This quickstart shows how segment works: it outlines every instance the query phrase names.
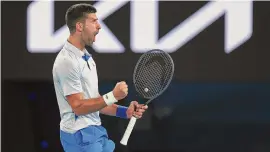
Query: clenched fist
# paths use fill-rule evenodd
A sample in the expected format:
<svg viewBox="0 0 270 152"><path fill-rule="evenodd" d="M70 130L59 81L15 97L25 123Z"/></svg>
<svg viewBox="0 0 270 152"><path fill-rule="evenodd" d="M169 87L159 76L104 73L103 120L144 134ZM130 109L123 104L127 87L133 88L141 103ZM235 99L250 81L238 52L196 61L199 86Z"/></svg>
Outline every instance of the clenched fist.
<svg viewBox="0 0 270 152"><path fill-rule="evenodd" d="M126 83L127 82L122 81L120 82L118 82L113 90L113 94L116 99L119 100L120 100L126 97L128 93L128 87Z"/></svg>

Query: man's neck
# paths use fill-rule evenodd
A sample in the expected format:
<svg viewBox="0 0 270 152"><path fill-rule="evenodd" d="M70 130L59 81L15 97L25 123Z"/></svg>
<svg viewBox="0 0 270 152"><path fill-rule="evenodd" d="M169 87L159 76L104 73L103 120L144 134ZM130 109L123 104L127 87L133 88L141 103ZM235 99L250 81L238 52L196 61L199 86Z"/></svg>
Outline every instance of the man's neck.
<svg viewBox="0 0 270 152"><path fill-rule="evenodd" d="M70 35L68 39L68 42L75 46L77 48L82 51L85 49L85 45L80 41L80 39L72 35Z"/></svg>

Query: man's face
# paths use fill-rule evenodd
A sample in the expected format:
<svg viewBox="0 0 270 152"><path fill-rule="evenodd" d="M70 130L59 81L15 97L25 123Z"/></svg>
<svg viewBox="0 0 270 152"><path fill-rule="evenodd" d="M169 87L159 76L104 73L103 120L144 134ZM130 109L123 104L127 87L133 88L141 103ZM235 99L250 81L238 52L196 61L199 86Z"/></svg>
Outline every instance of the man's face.
<svg viewBox="0 0 270 152"><path fill-rule="evenodd" d="M83 24L82 33L81 32L83 42L87 45L89 46L93 44L93 42L95 42L96 35L97 35L100 29L101 28L99 23L98 22L98 18L97 18L95 13L90 13L89 15L88 13L86 20L85 18L85 23Z"/></svg>

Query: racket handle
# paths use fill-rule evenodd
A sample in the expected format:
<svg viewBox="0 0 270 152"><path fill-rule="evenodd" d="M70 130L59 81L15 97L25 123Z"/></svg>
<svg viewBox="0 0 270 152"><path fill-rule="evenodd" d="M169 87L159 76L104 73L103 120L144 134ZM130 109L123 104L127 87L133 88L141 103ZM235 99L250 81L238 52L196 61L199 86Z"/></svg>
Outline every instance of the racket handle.
<svg viewBox="0 0 270 152"><path fill-rule="evenodd" d="M136 117L132 116L127 127L125 132L120 142L122 145L127 145L127 143L133 129L137 119Z"/></svg>

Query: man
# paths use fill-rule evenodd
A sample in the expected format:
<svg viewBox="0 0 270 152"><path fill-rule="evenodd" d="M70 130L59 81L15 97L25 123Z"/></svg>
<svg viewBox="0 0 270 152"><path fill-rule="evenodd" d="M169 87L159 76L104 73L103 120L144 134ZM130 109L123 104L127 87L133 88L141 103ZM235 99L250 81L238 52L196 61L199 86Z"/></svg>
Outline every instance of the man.
<svg viewBox="0 0 270 152"><path fill-rule="evenodd" d="M118 101L126 97L128 93L128 86L124 81L117 83L112 91L104 95L100 96L98 89L98 80L96 70L96 65L93 59L85 48L86 45L91 46L94 41L95 43L96 36L101 28L96 15L96 10L91 4L76 4L69 8L66 13L65 19L70 32L70 35L63 48L56 57L53 67L53 75L54 85L61 116L60 129L60 138L64 150L68 152L112 152L116 145L108 137L106 129L102 127L99 113L122 118L129 118L133 115L138 118L141 118L147 107L139 104L135 101L132 101L129 107L125 107L114 104Z"/></svg>

